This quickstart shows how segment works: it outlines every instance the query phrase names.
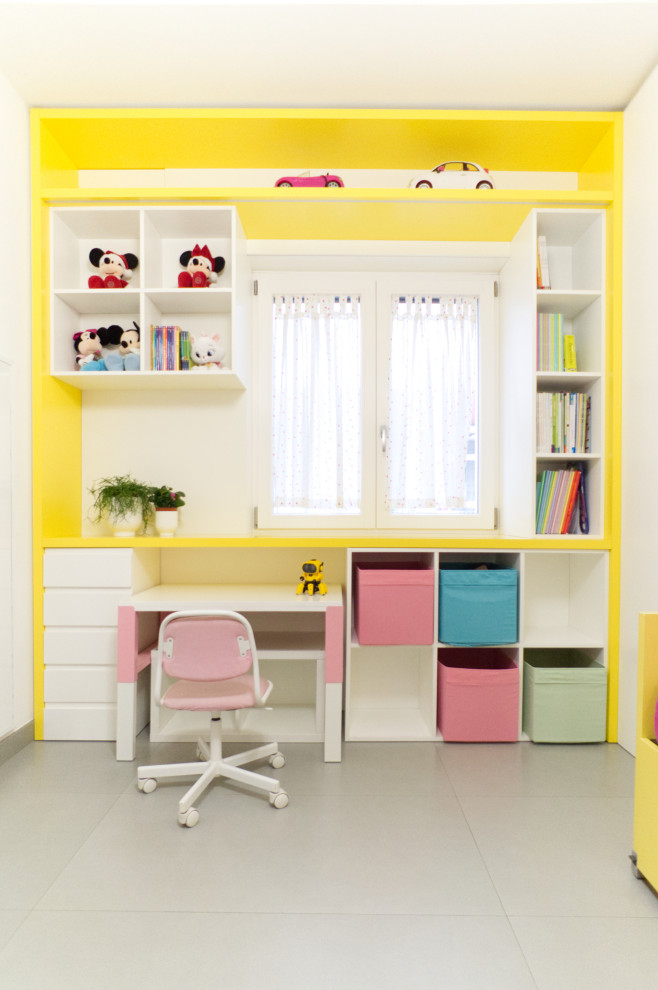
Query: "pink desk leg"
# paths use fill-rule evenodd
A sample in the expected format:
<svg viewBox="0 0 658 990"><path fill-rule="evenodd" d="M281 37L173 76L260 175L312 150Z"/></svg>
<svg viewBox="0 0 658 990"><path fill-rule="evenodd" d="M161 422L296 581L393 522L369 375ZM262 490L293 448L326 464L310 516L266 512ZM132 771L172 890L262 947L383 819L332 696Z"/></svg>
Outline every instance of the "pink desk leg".
<svg viewBox="0 0 658 990"><path fill-rule="evenodd" d="M342 734L342 717L344 630L343 606L329 606L326 611L325 626L325 725L324 758L325 762L340 762L342 758L341 748Z"/></svg>
<svg viewBox="0 0 658 990"><path fill-rule="evenodd" d="M138 625L136 611L130 606L118 606L117 671L117 717L116 760L131 761L135 759L135 747L137 730L136 721L137 675L138 640L137 635Z"/></svg>

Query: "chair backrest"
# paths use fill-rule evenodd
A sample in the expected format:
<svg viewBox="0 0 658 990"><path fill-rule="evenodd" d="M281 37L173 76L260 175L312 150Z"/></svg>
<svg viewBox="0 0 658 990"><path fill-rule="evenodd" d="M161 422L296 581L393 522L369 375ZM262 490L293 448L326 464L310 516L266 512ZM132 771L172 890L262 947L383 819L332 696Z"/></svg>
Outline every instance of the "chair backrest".
<svg viewBox="0 0 658 990"><path fill-rule="evenodd" d="M247 673L253 668L254 680L259 684L258 660L252 627L245 617L235 612L220 610L174 611L164 619L160 627L158 643L159 659L163 670L169 677L197 681L221 681ZM157 687L157 697L161 693Z"/></svg>

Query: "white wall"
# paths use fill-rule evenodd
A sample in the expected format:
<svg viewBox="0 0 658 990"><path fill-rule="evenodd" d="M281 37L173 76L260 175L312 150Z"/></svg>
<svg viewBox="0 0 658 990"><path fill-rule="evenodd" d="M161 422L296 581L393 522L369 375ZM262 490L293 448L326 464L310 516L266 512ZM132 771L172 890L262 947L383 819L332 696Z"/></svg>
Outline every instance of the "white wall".
<svg viewBox="0 0 658 990"><path fill-rule="evenodd" d="M11 659L0 664L0 692L11 698L11 704L4 703L0 716L0 737L26 724L33 718L32 573L31 508L31 374L30 347L31 333L29 113L25 103L4 76L0 73L0 121L3 137L3 150L0 160L0 296L3 316L0 320L0 361L9 366L7 376L11 381L11 402L3 405L1 430L10 430L10 455L6 455L4 469L5 474L9 457L10 478L1 481L11 500L12 526L3 535L6 543L10 543L11 595L11 626L5 625L4 649L10 648ZM2 586L3 603L6 608L8 591Z"/></svg>
<svg viewBox="0 0 658 990"><path fill-rule="evenodd" d="M628 106L624 120L623 334L622 513L622 539L619 742L630 751L635 752L637 671L638 612L658 610L658 320L656 316L656 274L658 270L658 185L652 178L658 168L658 66Z"/></svg>

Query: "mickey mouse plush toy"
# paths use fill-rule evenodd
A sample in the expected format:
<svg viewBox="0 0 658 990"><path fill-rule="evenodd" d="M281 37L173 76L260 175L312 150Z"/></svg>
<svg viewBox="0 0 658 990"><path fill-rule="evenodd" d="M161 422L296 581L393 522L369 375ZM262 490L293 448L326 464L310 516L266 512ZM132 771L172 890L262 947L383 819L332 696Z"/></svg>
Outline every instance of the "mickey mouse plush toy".
<svg viewBox="0 0 658 990"><path fill-rule="evenodd" d="M180 257L180 263L185 270L179 273L178 280L178 286L183 288L196 287L206 287L217 280L217 276L222 272L225 266L225 259L221 257L213 258L207 245L200 247L197 243L193 250L183 252Z"/></svg>
<svg viewBox="0 0 658 990"><path fill-rule="evenodd" d="M133 327L123 331L120 338L119 345L123 361L124 370L140 370L140 328L133 320Z"/></svg>
<svg viewBox="0 0 658 990"><path fill-rule="evenodd" d="M91 265L99 270L99 274L95 274L89 277L88 284L91 289L106 288L122 288L127 286L134 270L138 265L138 259L134 254L128 253L121 255L112 251L104 251L99 248L93 248L88 255Z"/></svg>

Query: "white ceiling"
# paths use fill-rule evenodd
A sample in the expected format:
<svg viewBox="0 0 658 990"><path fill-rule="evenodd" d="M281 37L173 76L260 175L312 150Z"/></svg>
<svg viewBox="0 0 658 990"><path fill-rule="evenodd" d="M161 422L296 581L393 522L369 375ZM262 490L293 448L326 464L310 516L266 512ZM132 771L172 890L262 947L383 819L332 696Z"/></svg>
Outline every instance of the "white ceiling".
<svg viewBox="0 0 658 990"><path fill-rule="evenodd" d="M176 4L163 0L95 0L71 5L54 0L43 3L0 3L0 70L30 106L170 106L566 109L606 110L623 109L658 62L658 1L602 3L574 0L570 2L454 3L437 0L403 4L374 0L358 3L306 0L288 4L208 2Z"/></svg>

